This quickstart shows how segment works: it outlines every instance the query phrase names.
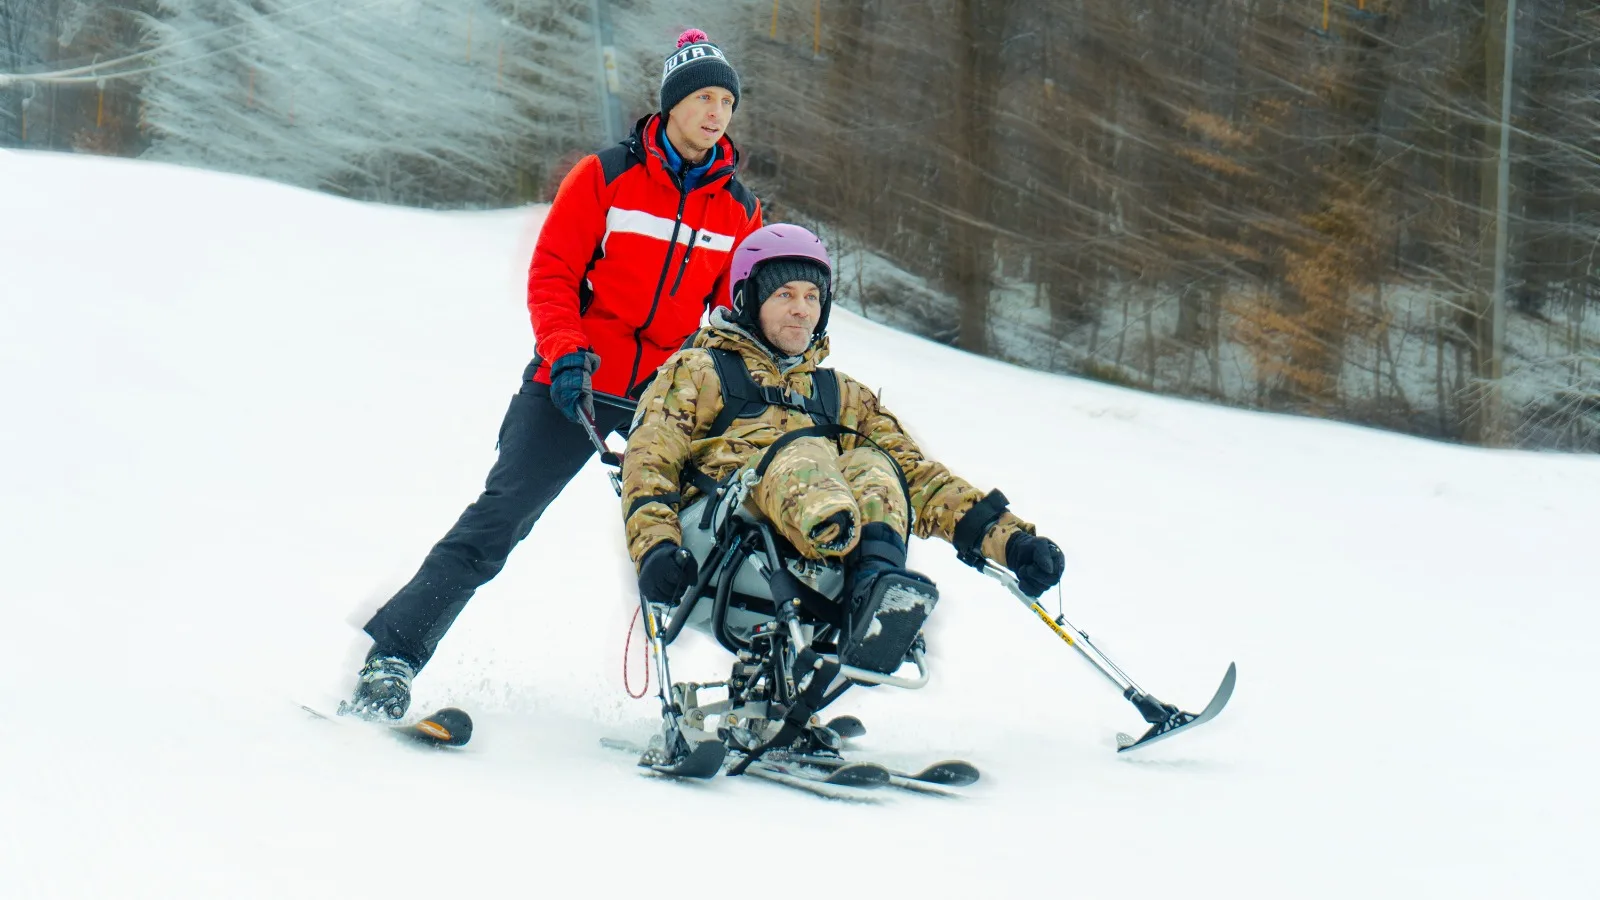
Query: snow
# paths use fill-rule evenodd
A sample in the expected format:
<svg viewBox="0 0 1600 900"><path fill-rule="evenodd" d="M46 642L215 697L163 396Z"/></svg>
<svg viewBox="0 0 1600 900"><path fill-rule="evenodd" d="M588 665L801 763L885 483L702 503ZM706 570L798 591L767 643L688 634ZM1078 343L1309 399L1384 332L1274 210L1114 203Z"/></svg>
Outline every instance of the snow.
<svg viewBox="0 0 1600 900"><path fill-rule="evenodd" d="M681 785L646 777L599 737L646 738L655 706L623 694L622 651L634 604L616 503L598 463L587 467L463 616L417 684L419 709L461 704L478 720L472 745L453 755L410 748L369 730L313 720L296 707L344 695L364 647L357 625L403 582L482 484L501 415L532 348L521 291L542 211L433 214L370 206L250 179L152 164L13 152L0 159L0 386L0 545L8 642L0 657L0 881L8 898L348 897L391 892L469 896L677 896L837 885L864 896L1498 897L1580 895L1597 826L1596 726L1583 708L1599 674L1593 542L1600 500L1600 458L1471 450L1332 423L1210 407L980 360L837 311L834 363L878 388L933 454L982 487L997 486L1068 553L1065 613L1156 696L1198 711L1232 660L1241 679L1231 706L1212 724L1132 756L1113 753L1113 733L1140 726L1132 707L996 584L961 566L944 544L917 543L912 561L942 585L930 631L932 682L924 691L863 690L836 705L868 722L861 753L896 764L965 756L986 773L967 801L897 795L874 807L835 803L744 780ZM687 635L673 661L678 677L718 678L725 658L708 640ZM643 668L636 637L629 662L635 691Z"/></svg>

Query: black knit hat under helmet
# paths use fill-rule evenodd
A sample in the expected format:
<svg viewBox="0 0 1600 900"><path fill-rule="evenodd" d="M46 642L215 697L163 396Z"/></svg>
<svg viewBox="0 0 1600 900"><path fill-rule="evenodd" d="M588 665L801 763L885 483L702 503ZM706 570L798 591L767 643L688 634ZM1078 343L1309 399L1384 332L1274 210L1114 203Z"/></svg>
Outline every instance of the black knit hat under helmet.
<svg viewBox="0 0 1600 900"><path fill-rule="evenodd" d="M659 96L659 107L662 114L668 113L679 103L695 91L712 86L724 88L733 95L733 110L737 109L741 91L739 76L718 47L710 42L705 32L698 29L688 29L680 35L676 50L664 60Z"/></svg>
<svg viewBox="0 0 1600 900"><path fill-rule="evenodd" d="M791 257L766 260L756 266L743 287L748 293L735 314L735 320L758 336L761 332L759 318L761 306L780 288L792 281L809 282L817 286L821 294L821 314L814 330L814 336L822 336L826 330L831 303L831 278L829 269L814 259Z"/></svg>

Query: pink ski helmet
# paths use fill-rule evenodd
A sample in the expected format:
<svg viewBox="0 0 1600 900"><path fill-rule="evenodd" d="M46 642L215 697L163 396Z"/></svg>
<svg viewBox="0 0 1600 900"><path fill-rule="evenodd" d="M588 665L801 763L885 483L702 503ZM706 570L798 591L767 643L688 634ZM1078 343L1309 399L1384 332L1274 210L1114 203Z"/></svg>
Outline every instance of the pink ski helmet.
<svg viewBox="0 0 1600 900"><path fill-rule="evenodd" d="M813 333L814 338L825 334L832 302L831 263L824 245L816 235L801 226L790 224L766 225L746 237L733 252L729 282L729 297L733 321L752 329L758 329L759 308L770 292L761 293L757 286L768 279L762 278L763 270L774 275L788 268L780 263L791 262L804 264L801 270L809 277L819 273L822 280L818 285L822 294L821 314ZM773 288L787 282L777 281Z"/></svg>

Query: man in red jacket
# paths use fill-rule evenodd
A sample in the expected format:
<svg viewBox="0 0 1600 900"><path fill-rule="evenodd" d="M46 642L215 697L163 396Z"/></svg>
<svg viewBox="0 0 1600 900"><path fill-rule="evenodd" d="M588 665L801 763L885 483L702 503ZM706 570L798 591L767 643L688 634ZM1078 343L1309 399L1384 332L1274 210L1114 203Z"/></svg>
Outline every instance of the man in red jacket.
<svg viewBox="0 0 1600 900"><path fill-rule="evenodd" d="M579 422L590 416L602 436L617 430L629 417L624 409L594 404L593 392L636 397L653 378L657 367L697 329L705 311L726 297L729 262L735 245L762 224L759 202L735 176L740 155L724 134L740 99L740 82L734 69L702 31L690 29L663 66L659 113L641 119L625 142L582 159L562 182L538 238L530 269L527 298L538 349L501 424L498 458L488 475L485 490L427 555L419 571L364 627L374 641L348 710L367 718L402 718L410 703L410 684L475 591L501 571L512 548L527 535L543 511L594 452Z"/></svg>

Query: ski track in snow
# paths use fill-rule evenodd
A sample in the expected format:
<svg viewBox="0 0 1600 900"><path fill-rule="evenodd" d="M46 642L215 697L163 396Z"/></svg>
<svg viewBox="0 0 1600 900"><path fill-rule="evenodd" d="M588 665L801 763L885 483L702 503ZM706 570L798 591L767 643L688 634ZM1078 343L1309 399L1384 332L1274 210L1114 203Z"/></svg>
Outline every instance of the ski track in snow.
<svg viewBox="0 0 1600 900"><path fill-rule="evenodd" d="M354 203L249 179L152 164L17 152L0 155L0 392L0 534L8 647L0 656L0 885L6 898L346 897L393 892L489 897L659 895L765 890L820 833L837 852L792 878L871 896L1493 897L1582 895L1599 804L1582 701L1596 681L1594 538L1600 514L1600 459L1463 449L1339 424L1207 407L977 359L835 311L833 364L873 385L933 456L985 489L997 486L1069 555L1063 592L1046 596L1157 697L1197 712L1233 660L1239 689L1217 721L1136 754L1115 755L1113 734L1144 730L1133 708L1011 597L935 542L914 542L911 562L939 582L942 600L928 628L933 682L925 691L858 690L830 710L868 723L858 754L897 767L967 757L985 773L966 801L898 795L872 806L833 803L742 778L683 785L645 775L598 739L648 736L656 707L623 694L622 649L635 604L616 503L598 463L586 468L462 617L417 685L416 711L458 704L476 717L474 740L461 752L429 751L308 717L297 704L330 705L347 691L364 647L357 626L404 581L483 483L500 418L533 347L522 292L542 209L441 215ZM678 678L720 678L726 657L709 639L688 634L672 658Z"/></svg>

